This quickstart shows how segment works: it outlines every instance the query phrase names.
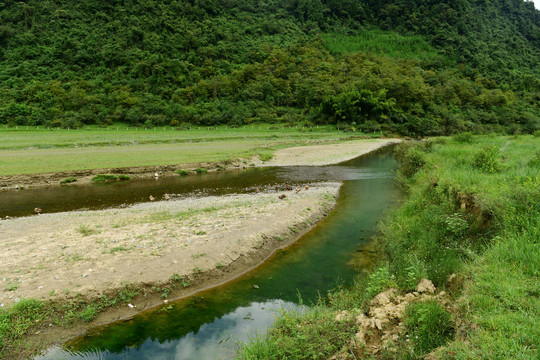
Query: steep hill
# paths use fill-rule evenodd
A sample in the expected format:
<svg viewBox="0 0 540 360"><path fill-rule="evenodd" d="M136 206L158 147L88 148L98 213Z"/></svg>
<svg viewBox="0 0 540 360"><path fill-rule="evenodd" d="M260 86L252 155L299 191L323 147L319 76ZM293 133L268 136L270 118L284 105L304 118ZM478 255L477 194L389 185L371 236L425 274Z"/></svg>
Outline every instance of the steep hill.
<svg viewBox="0 0 540 360"><path fill-rule="evenodd" d="M89 124L123 122L138 126L197 124L238 124L260 122L292 124L298 122L333 123L347 129L417 135L447 134L466 130L478 132L534 132L540 125L540 12L523 0L471 1L467 0L451 1L413 0L389 1L281 0L255 3L236 0L202 1L83 0L74 2L57 0L24 2L4 0L0 8L0 123L74 127Z"/></svg>

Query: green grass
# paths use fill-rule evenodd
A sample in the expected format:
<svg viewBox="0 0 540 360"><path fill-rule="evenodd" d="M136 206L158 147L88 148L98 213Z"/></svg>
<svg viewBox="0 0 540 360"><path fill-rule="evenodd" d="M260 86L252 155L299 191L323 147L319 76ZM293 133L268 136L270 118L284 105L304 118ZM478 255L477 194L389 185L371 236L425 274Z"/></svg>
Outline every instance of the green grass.
<svg viewBox="0 0 540 360"><path fill-rule="evenodd" d="M283 128L266 125L256 125L237 128L226 127L193 129L179 131L168 128L158 128L150 130L126 130L125 124L118 132L114 126L106 129L94 127L82 130L48 130L0 128L0 171L1 175L31 174L119 167L130 167L228 161L238 157L249 158L257 154L268 160L276 149L315 140L335 140L349 138L350 134L338 131L331 127L315 127L308 132L300 128Z"/></svg>
<svg viewBox="0 0 540 360"><path fill-rule="evenodd" d="M431 59L441 57L438 53L437 49L433 48L423 36L419 35L401 35L395 32L379 30L365 30L353 35L348 35L337 33L327 33L322 35L326 47L331 53L338 54L354 53L357 52L372 53L381 56L403 59L408 59L412 58L417 59Z"/></svg>
<svg viewBox="0 0 540 360"><path fill-rule="evenodd" d="M540 139L532 136L499 137L494 136L446 138L446 144L417 145L405 151L405 158L415 153L420 155L425 163L414 171L407 170L408 175L401 178L409 193L407 201L387 219L382 227L391 271L403 289L410 289L413 283L410 278L428 277L443 289L450 274L463 272L470 281L466 282L461 294L456 295L457 312L453 315L463 324L454 341L437 351L441 358L464 359L537 359L540 340L540 168L535 159L540 148Z"/></svg>
<svg viewBox="0 0 540 360"><path fill-rule="evenodd" d="M451 320L450 314L439 304L435 301L428 301L424 302L418 302L410 304L406 309L405 319L405 325L408 337L412 342L415 353L421 356L427 354L437 347L444 345L453 338L455 331L455 326Z"/></svg>
<svg viewBox="0 0 540 360"><path fill-rule="evenodd" d="M115 146L153 144L167 144L186 143L224 140L282 138L301 139L305 137L326 139L344 134L331 126L313 126L308 133L301 127L288 127L267 124L247 125L235 128L228 126L199 127L194 125L191 130L176 130L170 127L160 127L147 129L128 127L123 123L106 127L86 126L78 130L57 129L51 130L41 127L10 127L0 126L0 150L70 148L77 148L93 146Z"/></svg>
<svg viewBox="0 0 540 360"><path fill-rule="evenodd" d="M0 359L31 358L41 344L35 343L28 343L25 339L26 334L33 334L49 328L49 324L62 327L68 327L78 324L91 322L103 310L116 305L128 303L141 291L131 285L126 284L113 295L104 295L90 301L78 296L69 300L60 302L29 299L24 299L10 307L0 308ZM66 296L70 293L69 289L65 289Z"/></svg>
<svg viewBox="0 0 540 360"><path fill-rule="evenodd" d="M266 336L257 335L250 339L249 345L240 348L238 358L244 360L299 359L327 359L348 343L354 334L354 328L353 321L335 322L335 313L326 307L316 306L312 308L290 311L283 310Z"/></svg>
<svg viewBox="0 0 540 360"><path fill-rule="evenodd" d="M37 323L44 319L46 315L43 311L44 303L38 300L28 300L24 299L9 309L0 309L0 356L5 349L15 340L19 338L27 332L32 327Z"/></svg>
<svg viewBox="0 0 540 360"><path fill-rule="evenodd" d="M100 231L94 228L87 225L80 225L77 229L78 232L84 236L89 236L91 235L100 233Z"/></svg>
<svg viewBox="0 0 540 360"><path fill-rule="evenodd" d="M101 174L93 177L92 180L94 182L111 182L119 180L117 179L119 178L115 175L109 174Z"/></svg>

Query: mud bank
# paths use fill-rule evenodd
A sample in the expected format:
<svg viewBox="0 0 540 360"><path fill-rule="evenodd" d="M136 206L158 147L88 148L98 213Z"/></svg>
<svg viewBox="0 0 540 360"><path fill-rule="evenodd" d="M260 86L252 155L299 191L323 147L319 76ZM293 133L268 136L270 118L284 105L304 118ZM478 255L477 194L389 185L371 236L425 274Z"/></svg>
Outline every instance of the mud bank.
<svg viewBox="0 0 540 360"><path fill-rule="evenodd" d="M196 174L195 170L201 168L210 172L221 171L229 169L238 169L247 168L248 164L261 163L257 158L252 159L237 159L233 161L221 162L208 162L159 166L130 167L118 168L107 168L39 174L24 174L18 175L0 176L0 191L19 190L30 188L35 188L57 186L61 186L61 180L71 177L75 177L77 181L69 185L62 185L66 186L91 183L94 176L102 174L127 175L133 180L142 179L154 178L156 174L163 177L170 176L180 176L175 172L179 170L184 170L189 173Z"/></svg>

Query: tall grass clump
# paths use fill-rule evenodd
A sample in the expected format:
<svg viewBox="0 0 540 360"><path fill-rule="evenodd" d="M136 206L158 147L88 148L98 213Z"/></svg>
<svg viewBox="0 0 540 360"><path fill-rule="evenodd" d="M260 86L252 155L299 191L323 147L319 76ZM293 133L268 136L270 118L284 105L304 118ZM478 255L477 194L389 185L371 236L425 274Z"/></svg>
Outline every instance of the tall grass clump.
<svg viewBox="0 0 540 360"><path fill-rule="evenodd" d="M471 143L473 140L473 136L471 132L464 132L456 134L453 137L454 140L458 142L469 143Z"/></svg>
<svg viewBox="0 0 540 360"><path fill-rule="evenodd" d="M449 313L440 305L436 301L415 302L406 307L405 319L404 323L408 334L408 339L412 342L415 353L420 356L427 354L434 349L447 343L453 336L455 332L455 326L452 321Z"/></svg>
<svg viewBox="0 0 540 360"><path fill-rule="evenodd" d="M498 157L500 153L499 149L495 146L490 146L483 149L483 150L475 154L473 162L473 166L478 169L487 173L493 173L501 171L501 165Z"/></svg>
<svg viewBox="0 0 540 360"><path fill-rule="evenodd" d="M340 322L336 322L334 312L324 306L316 306L310 309L304 308L293 310L283 310L265 336L254 336L247 345L242 346L239 350L238 358L243 360L302 359L327 359L348 343L354 334L354 325L353 320L347 320Z"/></svg>

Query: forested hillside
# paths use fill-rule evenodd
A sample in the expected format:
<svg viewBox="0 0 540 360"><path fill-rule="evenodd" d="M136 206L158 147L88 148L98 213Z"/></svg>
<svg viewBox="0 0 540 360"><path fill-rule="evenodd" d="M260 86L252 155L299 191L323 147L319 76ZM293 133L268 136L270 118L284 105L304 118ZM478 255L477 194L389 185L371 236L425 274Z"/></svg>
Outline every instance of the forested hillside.
<svg viewBox="0 0 540 360"><path fill-rule="evenodd" d="M291 124L304 123L331 123L352 131L381 131L413 136L447 134L463 131L486 132L533 132L540 127L540 14L530 3L519 0L376 0L359 1L347 0L282 0L259 2L232 0L155 1L131 0L100 1L30 0L24 2L4 0L0 4L0 124L76 127L86 124L106 124L122 122L137 126L200 124L241 124L256 122Z"/></svg>

